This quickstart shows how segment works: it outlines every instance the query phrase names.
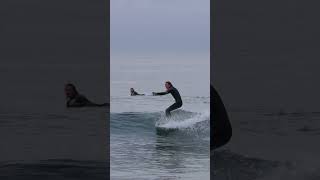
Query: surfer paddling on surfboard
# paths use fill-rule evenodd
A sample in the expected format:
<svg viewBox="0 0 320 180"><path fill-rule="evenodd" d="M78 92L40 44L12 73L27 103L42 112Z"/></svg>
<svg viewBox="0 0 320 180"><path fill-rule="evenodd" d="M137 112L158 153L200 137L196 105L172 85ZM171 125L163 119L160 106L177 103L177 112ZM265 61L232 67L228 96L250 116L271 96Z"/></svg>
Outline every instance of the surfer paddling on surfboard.
<svg viewBox="0 0 320 180"><path fill-rule="evenodd" d="M170 116L171 115L171 111L175 110L181 107L182 107L183 103L179 92L172 84L170 81L166 81L168 82L165 82L165 86L167 90L164 92L152 92L153 96L164 95L168 94L170 93L173 97L175 99L175 103L173 104L165 110L166 116Z"/></svg>
<svg viewBox="0 0 320 180"><path fill-rule="evenodd" d="M140 94L133 89L135 88L130 88L131 97L132 96L143 96L146 94Z"/></svg>
<svg viewBox="0 0 320 180"><path fill-rule="evenodd" d="M65 89L64 89L67 102L66 105L68 108L71 107L101 107L109 105L107 103L101 104L97 104L90 101L84 96L78 93L77 89L76 89L75 85L69 83L65 85Z"/></svg>

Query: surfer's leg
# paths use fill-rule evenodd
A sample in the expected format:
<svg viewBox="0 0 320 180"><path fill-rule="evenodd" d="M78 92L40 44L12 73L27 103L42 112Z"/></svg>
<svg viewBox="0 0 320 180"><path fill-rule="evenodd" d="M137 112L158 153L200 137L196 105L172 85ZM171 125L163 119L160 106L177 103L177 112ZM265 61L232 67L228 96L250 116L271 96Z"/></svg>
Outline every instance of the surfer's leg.
<svg viewBox="0 0 320 180"><path fill-rule="evenodd" d="M174 105L176 104L174 104L170 106L166 109L165 113L166 111L166 116L171 116L171 111L174 110Z"/></svg>
<svg viewBox="0 0 320 180"><path fill-rule="evenodd" d="M169 107L166 109L166 115L169 116L171 115L171 111L175 110L181 107L183 105L180 103L175 103L173 104Z"/></svg>
<svg viewBox="0 0 320 180"><path fill-rule="evenodd" d="M171 116L171 114L169 110L169 108L167 108L165 112L167 117Z"/></svg>

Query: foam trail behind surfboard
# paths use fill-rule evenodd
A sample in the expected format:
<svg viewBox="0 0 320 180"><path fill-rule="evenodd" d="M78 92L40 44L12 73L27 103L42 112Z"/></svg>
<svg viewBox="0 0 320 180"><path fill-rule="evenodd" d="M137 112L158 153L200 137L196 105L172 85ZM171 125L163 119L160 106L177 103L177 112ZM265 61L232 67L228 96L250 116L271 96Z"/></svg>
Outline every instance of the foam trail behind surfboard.
<svg viewBox="0 0 320 180"><path fill-rule="evenodd" d="M208 111L201 113L197 113L197 114L186 119L182 119L178 120L180 117L179 115L168 119L167 122L155 125L159 128L170 129L180 129L193 128L191 127L198 123L209 120L210 116L210 112ZM183 117L182 115L181 117Z"/></svg>

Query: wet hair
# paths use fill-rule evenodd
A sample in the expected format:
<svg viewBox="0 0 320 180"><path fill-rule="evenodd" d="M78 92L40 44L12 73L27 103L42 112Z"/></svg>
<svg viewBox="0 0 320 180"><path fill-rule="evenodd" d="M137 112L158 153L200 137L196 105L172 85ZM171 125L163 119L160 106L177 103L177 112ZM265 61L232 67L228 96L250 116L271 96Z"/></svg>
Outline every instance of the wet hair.
<svg viewBox="0 0 320 180"><path fill-rule="evenodd" d="M169 86L173 86L171 82L170 81L166 81L165 83L171 85Z"/></svg>
<svg viewBox="0 0 320 180"><path fill-rule="evenodd" d="M79 94L74 84L70 83L68 83L64 86L67 87L67 86L71 87L75 94L78 95Z"/></svg>

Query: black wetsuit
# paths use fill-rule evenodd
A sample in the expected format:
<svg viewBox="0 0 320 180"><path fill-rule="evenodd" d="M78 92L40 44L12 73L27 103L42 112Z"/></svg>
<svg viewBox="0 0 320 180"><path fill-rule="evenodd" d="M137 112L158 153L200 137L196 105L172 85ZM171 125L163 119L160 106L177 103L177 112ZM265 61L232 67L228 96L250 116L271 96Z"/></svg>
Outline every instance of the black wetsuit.
<svg viewBox="0 0 320 180"><path fill-rule="evenodd" d="M134 96L139 95L137 92L133 91L132 93L131 91L131 96Z"/></svg>
<svg viewBox="0 0 320 180"><path fill-rule="evenodd" d="M212 141L211 146L211 150L218 148L228 143L230 140L232 136L232 127L230 122L228 116L227 112L221 99L216 90L211 86L211 93L210 91L211 97L211 103L212 103L210 108L211 113L211 117L210 119L212 120L210 124L211 128L211 139Z"/></svg>
<svg viewBox="0 0 320 180"><path fill-rule="evenodd" d="M179 92L175 87L171 87L170 89L165 92L155 93L155 95L165 95L170 93L174 98L175 99L175 103L171 105L171 106L166 109L166 115L168 116L172 114L170 112L181 107L182 107L183 103Z"/></svg>
<svg viewBox="0 0 320 180"><path fill-rule="evenodd" d="M145 94L140 94L135 91L133 91L132 93L131 91L131 96L140 96L138 95L142 96Z"/></svg>
<svg viewBox="0 0 320 180"><path fill-rule="evenodd" d="M101 104L97 104L93 103L86 98L85 96L79 94L77 95L73 98L72 98L67 99L67 102L66 106L69 107L99 107L106 106L109 104L107 103Z"/></svg>

